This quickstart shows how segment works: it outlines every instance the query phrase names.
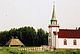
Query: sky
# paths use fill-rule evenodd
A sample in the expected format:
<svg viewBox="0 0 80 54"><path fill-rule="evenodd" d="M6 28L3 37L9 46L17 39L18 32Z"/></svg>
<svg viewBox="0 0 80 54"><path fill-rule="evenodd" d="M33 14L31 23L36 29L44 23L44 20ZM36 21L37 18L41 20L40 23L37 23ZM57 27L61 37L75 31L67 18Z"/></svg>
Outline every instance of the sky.
<svg viewBox="0 0 80 54"><path fill-rule="evenodd" d="M0 31L9 30L12 28L18 28L26 26L31 26L35 28L35 29L40 28L42 28L46 31L48 31L48 25L50 24L50 20L52 16L53 4L53 2L54 0L0 0ZM80 25L80 0L55 0L55 4L56 8L55 6L55 11L56 17L61 28L62 27L66 27L64 28L73 27L79 27Z"/></svg>

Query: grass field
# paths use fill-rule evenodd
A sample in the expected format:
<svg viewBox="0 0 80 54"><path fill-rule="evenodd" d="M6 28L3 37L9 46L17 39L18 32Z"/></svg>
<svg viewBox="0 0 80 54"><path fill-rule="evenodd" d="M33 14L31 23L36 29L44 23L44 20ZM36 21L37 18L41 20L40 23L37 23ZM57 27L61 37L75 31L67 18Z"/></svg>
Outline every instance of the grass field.
<svg viewBox="0 0 80 54"><path fill-rule="evenodd" d="M80 50L60 50L50 51L38 52L33 52L21 51L16 50L16 48L4 47L0 47L0 54L80 54Z"/></svg>
<svg viewBox="0 0 80 54"><path fill-rule="evenodd" d="M74 51L76 52L72 51L67 51L61 52L63 51L53 52L55 51L51 52L47 51L43 52L30 52L22 51L24 52L16 51L8 51L10 52L2 51L4 52L0 52L0 54L80 54L80 52Z"/></svg>

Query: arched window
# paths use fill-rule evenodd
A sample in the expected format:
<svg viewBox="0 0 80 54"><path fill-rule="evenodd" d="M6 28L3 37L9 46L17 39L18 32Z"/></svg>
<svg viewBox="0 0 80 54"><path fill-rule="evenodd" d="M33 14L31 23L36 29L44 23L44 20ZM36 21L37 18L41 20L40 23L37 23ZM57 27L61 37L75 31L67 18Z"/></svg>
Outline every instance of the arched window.
<svg viewBox="0 0 80 54"><path fill-rule="evenodd" d="M64 45L67 45L67 41L68 40L64 39Z"/></svg>
<svg viewBox="0 0 80 54"><path fill-rule="evenodd" d="M49 32L49 37L51 37L51 32Z"/></svg>
<svg viewBox="0 0 80 54"><path fill-rule="evenodd" d="M54 35L58 35L58 32L54 32L53 31Z"/></svg>
<svg viewBox="0 0 80 54"><path fill-rule="evenodd" d="M48 41L49 45L52 45L52 41L50 37Z"/></svg>
<svg viewBox="0 0 80 54"><path fill-rule="evenodd" d="M73 40L73 45L77 45L76 40Z"/></svg>

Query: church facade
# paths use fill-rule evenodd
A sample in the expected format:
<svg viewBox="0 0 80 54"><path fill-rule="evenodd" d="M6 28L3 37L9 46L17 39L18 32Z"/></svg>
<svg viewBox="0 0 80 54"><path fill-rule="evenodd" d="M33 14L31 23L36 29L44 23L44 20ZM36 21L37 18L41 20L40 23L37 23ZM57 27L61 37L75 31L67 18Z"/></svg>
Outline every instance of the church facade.
<svg viewBox="0 0 80 54"><path fill-rule="evenodd" d="M52 17L50 23L49 27L48 25L49 30L48 43L48 45L53 47L54 48L67 48L70 49L68 48L73 49L78 49L79 48L80 50L80 28L76 29L60 29L60 27L57 22L57 20L55 14L55 5L53 5L53 12Z"/></svg>

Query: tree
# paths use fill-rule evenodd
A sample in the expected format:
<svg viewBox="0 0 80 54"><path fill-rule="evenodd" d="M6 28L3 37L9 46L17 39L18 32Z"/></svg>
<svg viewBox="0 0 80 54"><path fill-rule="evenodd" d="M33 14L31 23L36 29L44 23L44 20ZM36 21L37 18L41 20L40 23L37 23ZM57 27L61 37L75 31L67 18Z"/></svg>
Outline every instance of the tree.
<svg viewBox="0 0 80 54"><path fill-rule="evenodd" d="M19 38L25 45L30 46L34 45L35 44L34 41L34 37L36 36L36 32L34 28L32 27L22 27L24 28L20 28L16 31L18 31L19 37L18 35Z"/></svg>
<svg viewBox="0 0 80 54"><path fill-rule="evenodd" d="M38 45L45 45L47 44L48 38L48 33L45 33L43 29L39 28L41 29L38 29L37 33L38 41ZM46 43L46 44L45 44L45 43Z"/></svg>
<svg viewBox="0 0 80 54"><path fill-rule="evenodd" d="M0 45L5 45L12 37L16 38L16 37L20 39L23 43L24 44L27 46L36 46L47 45L48 39L48 33L46 32L41 28L36 31L33 27L27 26L29 27L25 27L17 28L19 29L14 28L8 31L6 31L0 32Z"/></svg>

